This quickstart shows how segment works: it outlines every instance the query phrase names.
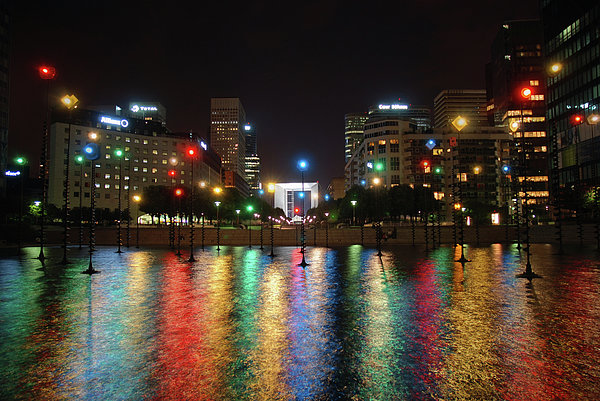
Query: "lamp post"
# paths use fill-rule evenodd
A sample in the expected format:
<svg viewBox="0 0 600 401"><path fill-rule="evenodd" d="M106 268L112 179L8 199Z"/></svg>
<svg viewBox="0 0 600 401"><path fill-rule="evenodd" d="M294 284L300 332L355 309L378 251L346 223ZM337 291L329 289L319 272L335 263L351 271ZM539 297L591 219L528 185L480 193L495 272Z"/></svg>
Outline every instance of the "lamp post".
<svg viewBox="0 0 600 401"><path fill-rule="evenodd" d="M460 241L461 249L461 257L456 261L462 264L470 261L465 257L464 252L464 217L461 206L462 202L462 179L461 164L459 159L458 162L458 170L459 178L458 187L456 193L458 199L455 199L455 207L456 213L460 219L459 232ZM452 121L452 124L459 134L468 124L468 121L463 117L459 115ZM456 137L450 147L457 148L459 141ZM455 157L453 159L453 169L454 167L454 162L459 158ZM457 211L456 205L460 206Z"/></svg>
<svg viewBox="0 0 600 401"><path fill-rule="evenodd" d="M478 177L481 172L481 166L475 166L473 170L474 175L475 193L475 202L474 204L476 208L473 212L474 216L476 233L476 244L478 245L480 244L479 221L479 200L478 181Z"/></svg>
<svg viewBox="0 0 600 401"><path fill-rule="evenodd" d="M329 220L328 222L330 212L325 212L324 215L325 215L326 227L326 245L327 249L329 247L328 240L328 234Z"/></svg>
<svg viewBox="0 0 600 401"><path fill-rule="evenodd" d="M48 179L48 133L49 111L49 96L50 82L56 77L56 70L53 66L43 65L38 68L39 77L46 82L46 99L44 107L44 117L42 137L42 146L40 162L40 176L42 183L42 196L41 207L40 230L40 250L38 258L43 264L45 260L44 250L45 240L45 219L47 203Z"/></svg>
<svg viewBox="0 0 600 401"><path fill-rule="evenodd" d="M220 251L220 228L219 211L219 207L221 203L220 201L215 201L214 203L216 207L216 211L217 227L217 251Z"/></svg>
<svg viewBox="0 0 600 401"><path fill-rule="evenodd" d="M174 192L174 193L178 200L178 207L177 214L178 218L177 239L177 250L176 254L177 256L181 256L181 223L182 215L181 217L182 212L181 207L181 198L183 194L183 190L181 188L177 188Z"/></svg>
<svg viewBox="0 0 600 401"><path fill-rule="evenodd" d="M270 244L271 250L269 256L271 257L275 257L274 250L274 241L273 222L273 217L271 216L269 216L270 228Z"/></svg>
<svg viewBox="0 0 600 401"><path fill-rule="evenodd" d="M136 204L136 248L139 248L139 204L141 200L141 196L139 195L134 195L132 199Z"/></svg>
<svg viewBox="0 0 600 401"><path fill-rule="evenodd" d="M508 245L509 241L509 228L510 206L509 201L511 198L509 183L510 170L510 166L506 164L502 166L502 172L504 176L503 183L504 181L504 190L505 210L506 208L505 217L505 241Z"/></svg>
<svg viewBox="0 0 600 401"><path fill-rule="evenodd" d="M301 224L301 243L302 247L301 250L302 256L302 260L299 266L306 267L308 264L305 258L305 232L304 219L305 215L304 188L304 173L308 167L308 162L305 160L299 160L296 167L300 170L301 174L302 203Z"/></svg>
<svg viewBox="0 0 600 401"><path fill-rule="evenodd" d="M239 218L241 210L240 209L236 209L235 211L237 216L237 220L236 225L238 229L239 227Z"/></svg>
<svg viewBox="0 0 600 401"><path fill-rule="evenodd" d="M91 163L91 168L90 213L89 251L89 264L87 270L83 271L82 274L92 274L99 273L99 271L95 270L93 266L93 255L95 244L95 191L96 187L95 176L95 169L96 163L94 162L100 158L100 149L97 143L88 143L84 148L84 153L86 157ZM95 136L90 136L91 139L95 139Z"/></svg>
<svg viewBox="0 0 600 401"><path fill-rule="evenodd" d="M249 223L247 229L248 229L248 233L249 243L248 248L250 249L252 248L251 241L251 237L252 221L253 213L252 215L253 210L253 206L252 205L248 205L246 208L247 211L249 215Z"/></svg>
<svg viewBox="0 0 600 401"><path fill-rule="evenodd" d="M187 154L191 161L190 173L191 177L190 185L191 189L189 205L190 215L190 256L188 260L190 262L195 262L194 253L194 222L193 218L194 212L193 208L194 204L194 191L195 187L194 180L194 160L196 156L196 149L192 147L187 149Z"/></svg>
<svg viewBox="0 0 600 401"><path fill-rule="evenodd" d="M172 195L170 198L170 214L169 237L169 245L172 251L175 246L175 238L174 215L174 180L176 176L176 170L169 170L168 173L170 184L170 192Z"/></svg>
<svg viewBox="0 0 600 401"><path fill-rule="evenodd" d="M130 205L131 197L130 193L131 189L131 181L130 177L131 171L131 155L127 154L128 167L127 168L128 175L126 176L127 184L127 195L126 193L127 200L127 204L126 208L127 212L126 237L126 247L129 248L130 244L130 228L131 216Z"/></svg>
<svg viewBox="0 0 600 401"><path fill-rule="evenodd" d="M376 206L375 208L377 213L376 220L374 223L376 236L376 244L378 252L376 256L382 257L381 247L382 235L382 230L381 223L379 220L379 214L378 216L379 210L379 187L381 183L381 179L379 177L375 177L372 182L375 188L375 200ZM362 240L361 243L362 246Z"/></svg>
<svg viewBox="0 0 600 401"><path fill-rule="evenodd" d="M24 184L24 175L23 166L27 165L27 161L23 156L19 156L15 159L15 163L20 166L19 175L19 181L20 187L19 191L20 195L19 197L18 214L17 240L17 255L21 256L22 242L22 235L23 213Z"/></svg>
<svg viewBox="0 0 600 401"><path fill-rule="evenodd" d="M118 223L117 232L118 230L117 238L117 242L118 248L116 253L122 253L121 247L122 245L122 235L121 231L122 213L121 203L122 183L122 166L123 152L121 149L117 149L114 153L119 160L119 172L118 205Z"/></svg>
<svg viewBox="0 0 600 401"><path fill-rule="evenodd" d="M69 204L70 198L69 194L70 188L69 183L70 185L70 154L71 132L71 124L72 120L71 113L72 109L77 107L78 100L75 95L66 95L61 98L62 104L68 109L69 115L69 120L64 161L65 167L64 192L63 215L63 258L61 262L63 264L68 264L67 253L67 248L69 235Z"/></svg>
<svg viewBox="0 0 600 401"><path fill-rule="evenodd" d="M80 166L79 185L79 249L82 249L83 239L83 227L82 208L83 190L84 186L83 179L83 170L85 161L83 155L75 155L75 162Z"/></svg>
<svg viewBox="0 0 600 401"><path fill-rule="evenodd" d="M356 206L357 202L358 201L354 200L349 201L351 202L353 210L353 216L352 225L356 226L356 216L355 214L356 210Z"/></svg>

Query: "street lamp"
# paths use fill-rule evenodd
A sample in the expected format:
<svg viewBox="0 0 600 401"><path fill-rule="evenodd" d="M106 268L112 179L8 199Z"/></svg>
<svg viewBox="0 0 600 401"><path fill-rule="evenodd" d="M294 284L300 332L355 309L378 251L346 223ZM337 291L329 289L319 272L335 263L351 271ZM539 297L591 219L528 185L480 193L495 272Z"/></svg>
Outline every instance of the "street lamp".
<svg viewBox="0 0 600 401"><path fill-rule="evenodd" d="M82 274L94 274L99 272L93 268L92 258L95 242L95 201L96 195L95 188L96 190L95 171L96 165L95 161L99 159L101 154L98 144L94 143L88 143L84 148L84 155L91 163L91 168L90 213L89 251L89 262L88 269L82 272Z"/></svg>
<svg viewBox="0 0 600 401"><path fill-rule="evenodd" d="M236 224L239 229L239 216L241 211L240 209L236 209L235 211L237 215L237 222Z"/></svg>
<svg viewBox="0 0 600 401"><path fill-rule="evenodd" d="M174 215L174 196L170 196L170 215L169 238L169 247L173 250L175 246L175 238ZM174 183L176 175L176 170L173 169L168 171L168 173L170 184L170 193L174 195Z"/></svg>
<svg viewBox="0 0 600 401"><path fill-rule="evenodd" d="M327 249L329 247L328 242L328 233L329 221L329 217L330 213L329 212L325 212L324 215L325 215L326 227L326 245Z"/></svg>
<svg viewBox="0 0 600 401"><path fill-rule="evenodd" d="M71 113L72 109L77 108L78 100L75 95L66 95L61 98L62 104L66 107L69 113L69 120L66 144L65 157L64 161L65 167L64 192L63 215L63 255L62 264L68 264L67 255L67 250L69 226L68 227L69 213L69 206L70 196L69 192L70 188L69 184L70 174L70 155L71 133L71 128L72 118Z"/></svg>
<svg viewBox="0 0 600 401"><path fill-rule="evenodd" d="M75 155L75 162L79 165L80 169L79 182L79 249L82 249L83 237L83 220L82 215L83 209L82 211L83 190L84 186L83 181L83 170L85 161L84 156L80 155Z"/></svg>
<svg viewBox="0 0 600 401"><path fill-rule="evenodd" d="M216 211L217 227L217 251L220 251L220 228L219 211L219 207L221 203L220 201L215 201L214 203L216 207Z"/></svg>
<svg viewBox="0 0 600 401"><path fill-rule="evenodd" d="M177 250L176 254L177 256L181 256L181 223L182 216L181 199L183 194L183 190L180 188L176 188L178 189L175 189L174 193L178 200L178 208L177 213L178 219L177 240Z"/></svg>
<svg viewBox="0 0 600 401"><path fill-rule="evenodd" d="M122 215L121 201L122 183L122 161L124 153L121 149L116 149L114 154L119 160L119 172L118 205L118 230L117 241L118 249L115 253L122 253L121 247L122 245L121 227Z"/></svg>
<svg viewBox="0 0 600 401"><path fill-rule="evenodd" d="M353 225L356 226L356 218L355 214L357 201L355 200L351 200L351 203L353 207Z"/></svg>
<svg viewBox="0 0 600 401"><path fill-rule="evenodd" d="M27 165L27 161L24 157L20 156L15 158L15 162L20 168L19 173L20 191L19 189L20 194L18 210L18 215L17 242L17 255L21 255L22 242L21 235L22 231L23 215L23 209L24 187L24 175L23 166Z"/></svg>
<svg viewBox="0 0 600 401"><path fill-rule="evenodd" d="M246 208L247 211L249 215L249 219L248 230L249 243L248 248L250 249L252 248L251 243L251 237L252 219L253 206L249 204Z"/></svg>
<svg viewBox="0 0 600 401"><path fill-rule="evenodd" d="M44 106L44 116L42 139L42 149L41 153L40 164L42 187L41 213L40 226L40 250L38 258L42 263L44 267L45 254L44 256L45 233L45 219L47 203L48 179L48 126L50 110L49 109L49 96L50 82L56 77L56 70L53 66L43 65L38 68L39 77L46 82L46 100Z"/></svg>
<svg viewBox="0 0 600 401"><path fill-rule="evenodd" d="M462 210L461 208L457 209L456 206L462 204L462 175L460 163L459 162L458 170L459 178L458 187L456 191L455 204L455 211L453 215L456 219L457 214ZM460 223L459 227L460 233L461 257L456 261L462 264L470 261L464 256L464 217L461 212L460 217ZM460 133L468 124L468 120L459 115L452 122L453 127ZM451 148L458 148L458 138L455 138L451 144ZM454 151L453 153L452 168L455 169L455 162ZM454 179L455 175L453 170L453 187L454 185Z"/></svg>
<svg viewBox="0 0 600 401"><path fill-rule="evenodd" d="M139 248L139 204L141 201L141 196L139 195L133 195L132 199L136 204L136 248Z"/></svg>
<svg viewBox="0 0 600 401"><path fill-rule="evenodd" d="M306 267L308 264L305 258L305 250L306 246L305 241L305 228L304 221L305 213L304 190L304 172L308 169L309 163L305 160L299 160L297 163L297 167L301 174L301 180L302 190L301 195L302 202L301 225L301 246L302 260L299 266Z"/></svg>
<svg viewBox="0 0 600 401"><path fill-rule="evenodd" d="M191 189L189 205L190 215L190 256L188 260L190 262L195 262L194 253L194 222L193 218L194 212L193 208L194 204L194 192L195 188L194 179L194 161L196 157L197 152L195 148L189 147L186 152L191 161L190 173L191 177L190 185Z"/></svg>

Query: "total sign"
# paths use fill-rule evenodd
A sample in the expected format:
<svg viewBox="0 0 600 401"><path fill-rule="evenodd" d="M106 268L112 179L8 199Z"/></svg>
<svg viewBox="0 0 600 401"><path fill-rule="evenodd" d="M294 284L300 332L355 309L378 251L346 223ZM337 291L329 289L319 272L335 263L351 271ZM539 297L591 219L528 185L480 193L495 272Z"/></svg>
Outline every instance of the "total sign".
<svg viewBox="0 0 600 401"><path fill-rule="evenodd" d="M143 105L133 104L130 108L131 111L135 113L140 112L145 112L149 111L153 112L154 111L158 111L158 107L157 106L149 105Z"/></svg>
<svg viewBox="0 0 600 401"><path fill-rule="evenodd" d="M103 123L111 125L119 125L125 128L129 126L129 121L126 119L117 119L112 117L106 116L101 116L100 118L100 122Z"/></svg>

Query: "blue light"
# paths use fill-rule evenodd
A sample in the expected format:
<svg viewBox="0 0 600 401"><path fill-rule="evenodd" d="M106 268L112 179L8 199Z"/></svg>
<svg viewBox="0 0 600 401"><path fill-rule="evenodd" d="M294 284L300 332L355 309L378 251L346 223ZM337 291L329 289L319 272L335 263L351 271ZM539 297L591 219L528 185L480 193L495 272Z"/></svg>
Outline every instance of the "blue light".
<svg viewBox="0 0 600 401"><path fill-rule="evenodd" d="M308 166L308 162L305 160L299 160L297 166L300 171L304 171L307 170Z"/></svg>
<svg viewBox="0 0 600 401"><path fill-rule="evenodd" d="M259 192L260 195L263 195L264 194L264 190L262 189L260 189Z"/></svg>
<svg viewBox="0 0 600 401"><path fill-rule="evenodd" d="M432 139L431 139L427 141L426 146L428 149L432 150L436 145L436 141Z"/></svg>
<svg viewBox="0 0 600 401"><path fill-rule="evenodd" d="M304 198L304 192L300 192L299 195L300 198Z"/></svg>
<svg viewBox="0 0 600 401"><path fill-rule="evenodd" d="M329 201L330 197L330 196L329 194L325 194L324 197L324 199L325 201Z"/></svg>
<svg viewBox="0 0 600 401"><path fill-rule="evenodd" d="M91 146L86 146L84 149L85 152L89 154L90 154L94 151L93 150Z"/></svg>
<svg viewBox="0 0 600 401"><path fill-rule="evenodd" d="M505 164L502 168L502 170L504 173L508 173L510 170L510 166L506 165Z"/></svg>
<svg viewBox="0 0 600 401"><path fill-rule="evenodd" d="M366 184L367 183L365 179L362 179L361 181L361 185L365 186Z"/></svg>

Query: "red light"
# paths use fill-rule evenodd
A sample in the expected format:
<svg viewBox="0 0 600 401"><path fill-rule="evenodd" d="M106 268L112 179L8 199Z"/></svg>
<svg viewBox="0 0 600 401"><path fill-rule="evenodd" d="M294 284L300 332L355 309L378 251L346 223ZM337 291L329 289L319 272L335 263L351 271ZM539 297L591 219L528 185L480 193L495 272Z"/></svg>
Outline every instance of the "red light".
<svg viewBox="0 0 600 401"><path fill-rule="evenodd" d="M174 177L176 175L176 171L174 170L169 170L168 175L172 177Z"/></svg>
<svg viewBox="0 0 600 401"><path fill-rule="evenodd" d="M424 161L422 162L423 166L424 167L428 167L429 164L428 161Z"/></svg>
<svg viewBox="0 0 600 401"><path fill-rule="evenodd" d="M38 68L38 72L41 79L49 80L54 78L56 74L56 70L54 67L48 66L41 66Z"/></svg>
<svg viewBox="0 0 600 401"><path fill-rule="evenodd" d="M181 196L183 194L183 190L178 188L178 189L175 190L175 195L177 196Z"/></svg>
<svg viewBox="0 0 600 401"><path fill-rule="evenodd" d="M190 156L194 156L196 152L195 149L191 148L190 147L187 151L187 154Z"/></svg>
<svg viewBox="0 0 600 401"><path fill-rule="evenodd" d="M525 88L522 88L520 93L523 98L527 99L532 95L532 91L531 88L527 87L523 87Z"/></svg>
<svg viewBox="0 0 600 401"><path fill-rule="evenodd" d="M296 214L299 214L300 212L300 210L297 206L294 210L295 215Z"/></svg>
<svg viewBox="0 0 600 401"><path fill-rule="evenodd" d="M579 115L576 115L572 116L572 121L573 125L578 125L583 123L583 116Z"/></svg>

